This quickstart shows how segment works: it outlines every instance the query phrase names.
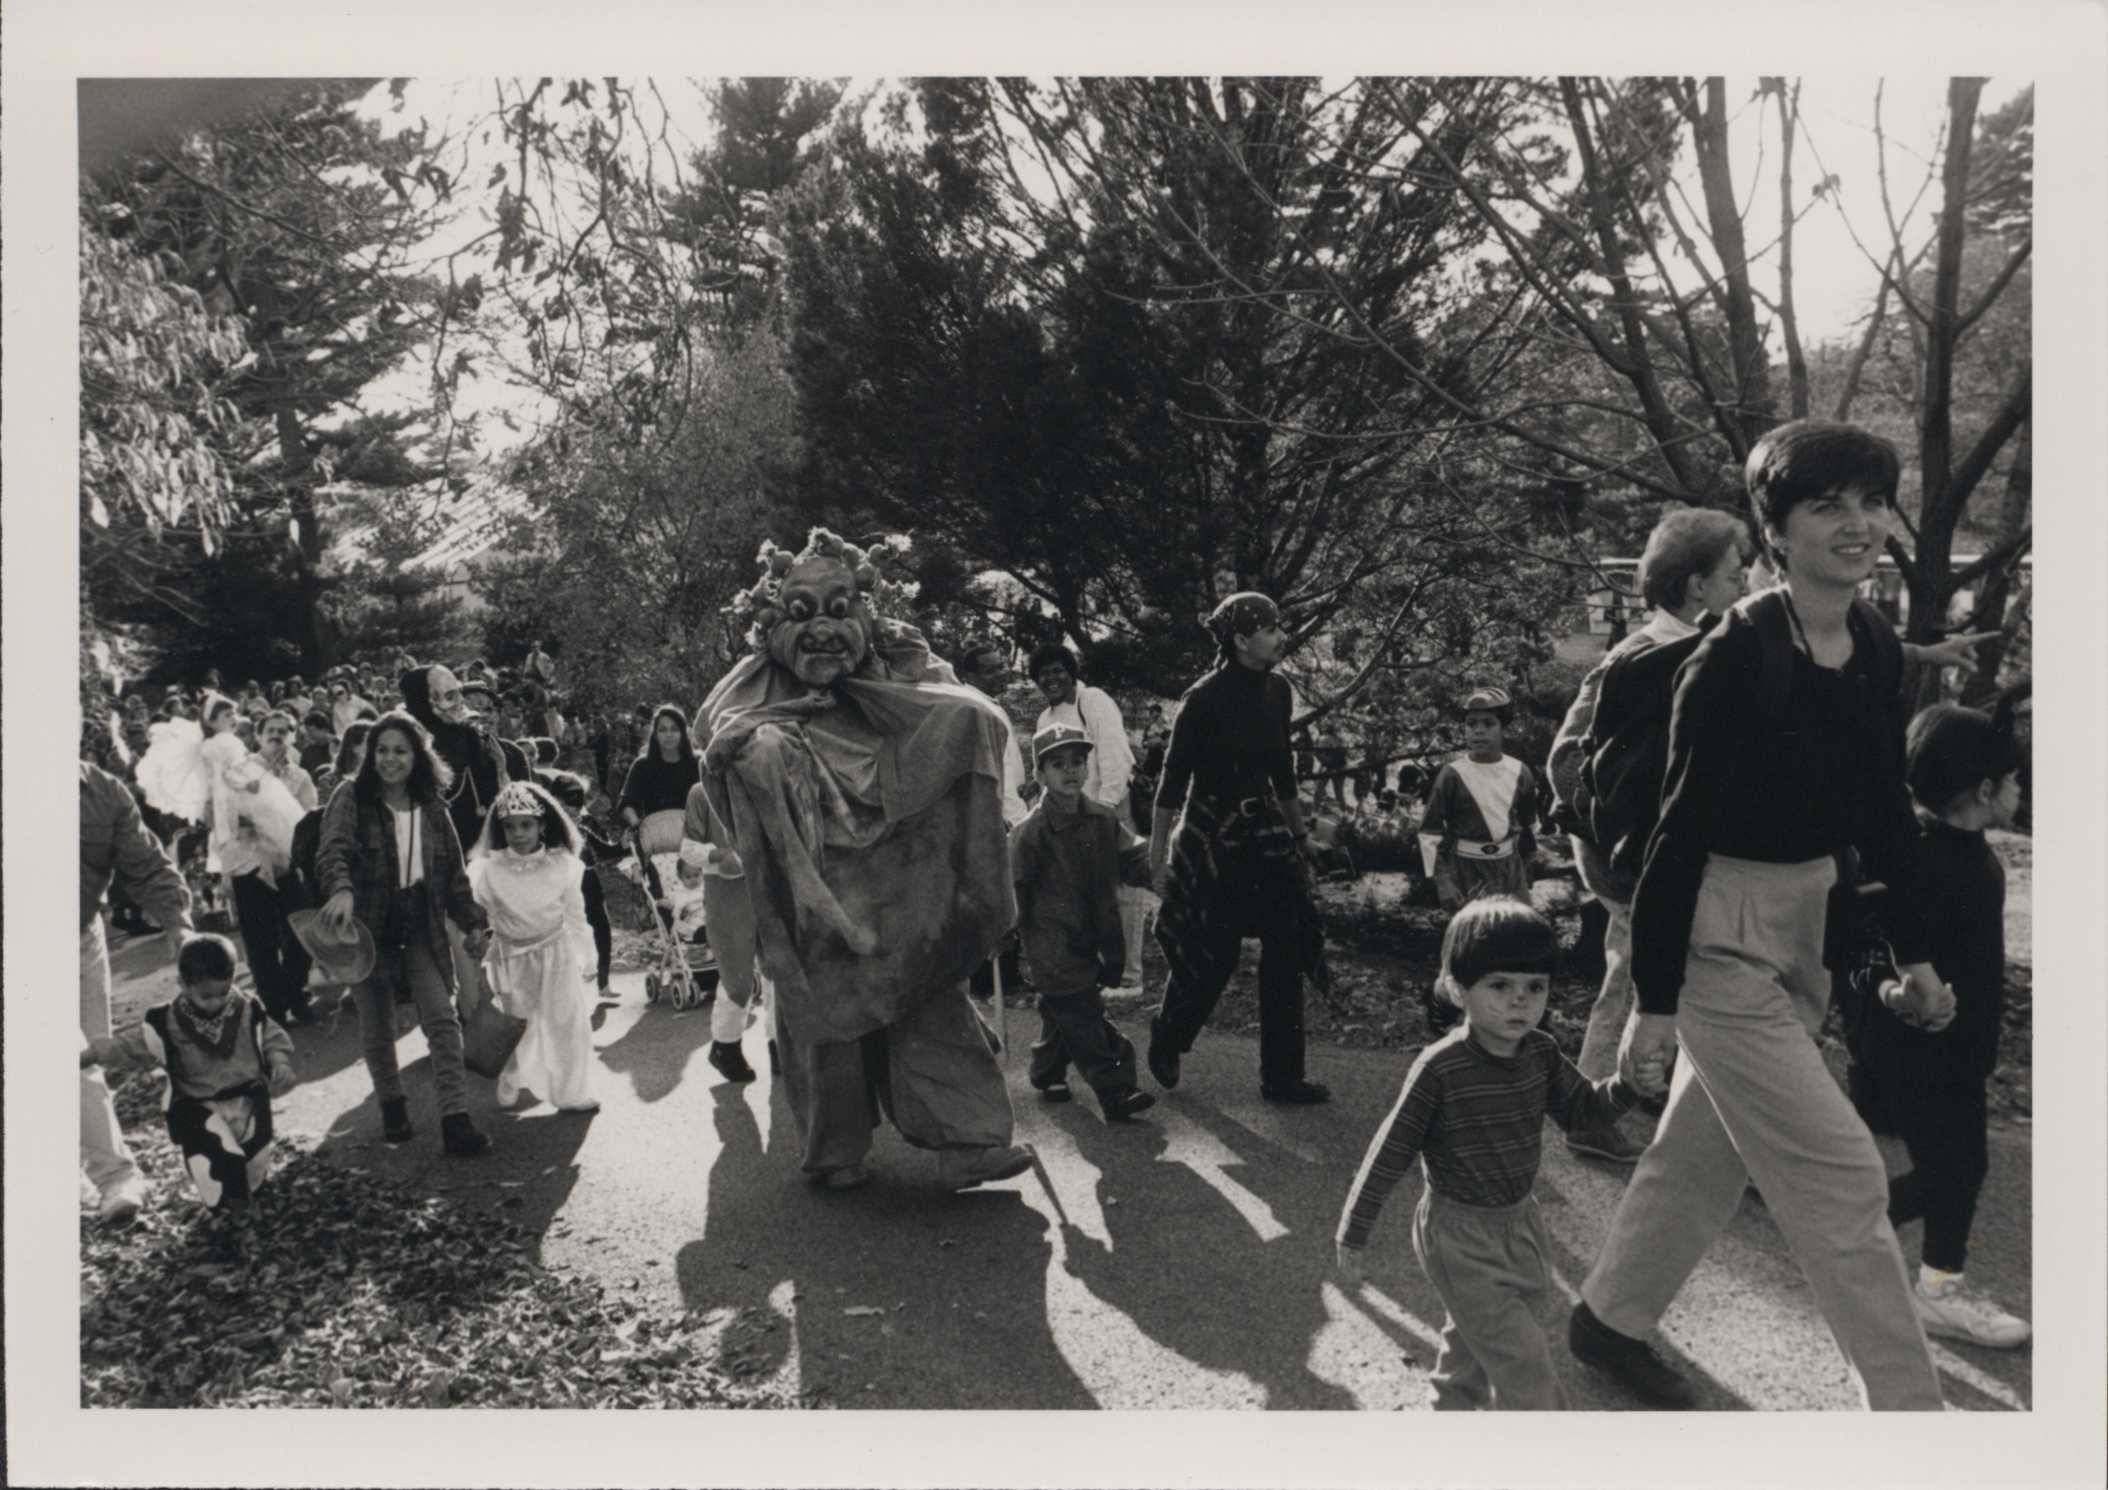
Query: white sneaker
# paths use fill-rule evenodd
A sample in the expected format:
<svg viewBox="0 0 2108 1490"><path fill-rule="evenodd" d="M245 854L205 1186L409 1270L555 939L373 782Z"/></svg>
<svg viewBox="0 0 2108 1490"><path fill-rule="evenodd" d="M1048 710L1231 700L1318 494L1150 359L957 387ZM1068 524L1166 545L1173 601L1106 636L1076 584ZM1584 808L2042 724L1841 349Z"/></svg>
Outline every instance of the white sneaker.
<svg viewBox="0 0 2108 1490"><path fill-rule="evenodd" d="M1124 983L1116 987L1105 989L1102 994L1102 998L1109 1001L1129 1001L1143 999L1145 989L1138 983Z"/></svg>
<svg viewBox="0 0 2108 1490"><path fill-rule="evenodd" d="M1942 1287L1937 1293L1928 1290L1923 1281L1913 1283L1913 1301L1920 1322L1927 1333L1994 1348L2011 1348L2023 1344L2031 1337L2031 1325L1969 1289L1963 1281L1957 1280Z"/></svg>

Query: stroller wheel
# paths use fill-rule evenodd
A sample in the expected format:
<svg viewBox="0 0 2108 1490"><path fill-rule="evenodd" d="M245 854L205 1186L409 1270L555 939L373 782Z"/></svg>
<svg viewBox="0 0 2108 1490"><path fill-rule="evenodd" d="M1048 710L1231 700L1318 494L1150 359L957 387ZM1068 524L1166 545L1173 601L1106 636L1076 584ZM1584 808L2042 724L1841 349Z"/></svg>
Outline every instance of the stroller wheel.
<svg viewBox="0 0 2108 1490"><path fill-rule="evenodd" d="M648 1003L658 1003L661 991L660 982L657 973L648 973L645 982L645 990Z"/></svg>

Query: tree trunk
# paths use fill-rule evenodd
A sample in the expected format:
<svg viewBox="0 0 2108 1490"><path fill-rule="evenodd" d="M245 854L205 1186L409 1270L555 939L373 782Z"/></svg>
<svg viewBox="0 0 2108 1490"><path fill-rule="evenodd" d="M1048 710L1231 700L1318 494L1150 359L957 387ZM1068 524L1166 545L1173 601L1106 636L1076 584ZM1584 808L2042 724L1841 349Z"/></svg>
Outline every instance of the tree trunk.
<svg viewBox="0 0 2108 1490"><path fill-rule="evenodd" d="M2001 633L1978 649L1979 668L1964 685L1961 701L1974 707L1988 707L1999 693L1999 675L2020 613L2008 619L2008 608L2015 593L2020 561L2017 557L2012 564L1995 569L1982 581L1969 629L1979 631L1997 628ZM2032 501L2032 420L2020 428L2001 504L1997 542L2009 541L2028 524Z"/></svg>
<svg viewBox="0 0 2108 1490"><path fill-rule="evenodd" d="M283 405L276 411L276 427L289 511L297 526L299 614L294 618L294 637L300 647L303 674L312 678L332 664L332 638L321 605L322 584L320 571L323 541L304 436L296 413Z"/></svg>
<svg viewBox="0 0 2108 1490"><path fill-rule="evenodd" d="M1955 490L1952 412L1954 357L1959 334L1958 304L1966 226L1966 212L1975 111L1982 80L1957 78L1950 80L1947 153L1943 164L1943 198L1937 242L1920 416L1920 462L1921 494L1916 579L1912 586L1910 631L1913 639L1927 639L1944 621L1953 534L1959 507Z"/></svg>
<svg viewBox="0 0 2108 1490"><path fill-rule="evenodd" d="M1740 459L1760 436L1777 422L1762 334L1758 324L1749 273L1748 252L1735 192L1729 150L1728 118L1724 78L1705 79L1703 107L1692 107L1690 119L1711 239L1721 263L1735 394L1735 422L1745 441L1735 455Z"/></svg>
<svg viewBox="0 0 2108 1490"><path fill-rule="evenodd" d="M1798 326L1793 285L1794 214L1792 162L1798 123L1798 80L1789 89L1783 77L1769 80L1776 89L1781 132L1780 197L1779 320L1787 358L1790 395L1790 416L1796 420L1810 416L1810 379Z"/></svg>

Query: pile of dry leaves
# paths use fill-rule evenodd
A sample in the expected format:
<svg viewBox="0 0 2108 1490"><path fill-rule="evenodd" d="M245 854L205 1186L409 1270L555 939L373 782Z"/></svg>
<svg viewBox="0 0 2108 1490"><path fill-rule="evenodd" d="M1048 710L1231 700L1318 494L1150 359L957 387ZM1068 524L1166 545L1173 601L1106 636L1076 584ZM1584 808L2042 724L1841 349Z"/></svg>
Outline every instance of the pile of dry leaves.
<svg viewBox="0 0 2108 1490"><path fill-rule="evenodd" d="M161 1132L143 1081L120 1094L134 1150L155 1185L154 1198L131 1231L112 1233L82 1220L82 1406L645 1407L808 1407L773 1383L742 1384L705 1349L702 1323L685 1315L658 1319L589 1282L552 1273L533 1258L531 1241L509 1222L295 1150L252 1207L236 1219L211 1217L185 1196L176 1153Z"/></svg>

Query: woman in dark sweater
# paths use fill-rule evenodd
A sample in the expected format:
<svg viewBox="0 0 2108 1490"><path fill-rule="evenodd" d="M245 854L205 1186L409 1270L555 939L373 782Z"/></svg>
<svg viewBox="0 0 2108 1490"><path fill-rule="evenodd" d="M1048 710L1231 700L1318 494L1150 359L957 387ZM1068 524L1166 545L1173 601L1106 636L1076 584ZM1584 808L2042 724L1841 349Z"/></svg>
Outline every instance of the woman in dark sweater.
<svg viewBox="0 0 2108 1490"><path fill-rule="evenodd" d="M1217 666L1188 689L1180 703L1156 796L1151 839L1151 873L1163 899L1157 929L1170 974L1163 1003L1152 1024L1148 1063L1155 1080L1168 1089L1178 1084L1180 1058L1206 1023L1237 964L1244 935L1260 938L1261 1091L1268 1100L1311 1104L1328 1100L1328 1089L1305 1078L1301 983L1314 943L1315 919L1304 861L1310 842L1296 798L1290 742L1291 689L1274 671L1287 645L1277 606L1265 595L1246 591L1224 601L1207 620L1220 648Z"/></svg>
<svg viewBox="0 0 2108 1490"><path fill-rule="evenodd" d="M1770 432L1749 456L1748 486L1786 584L1736 605L1678 673L1660 819L1648 847L1632 912L1637 1010L1626 1030L1619 1063L1624 1074L1682 1049L1660 1129L1636 1168L1570 1323L1569 1342L1579 1359L1618 1378L1655 1406L1691 1406L1691 1387L1642 1341L1735 1212L1752 1178L1795 1255L1868 1406L1937 1411L1943 1403L1888 1217L1886 1167L1816 1044L1832 983L1823 959L1826 906L1839 852L1854 847L1891 891L1887 929L1916 1014L1935 1024L1952 1017L1952 999L1929 964L1916 829L1903 775L1904 704L1876 661L1895 644L1852 598L1873 569L1891 525L1900 461L1888 443L1854 426L1802 420ZM1783 717L1767 714L1765 678L1790 667Z"/></svg>
<svg viewBox="0 0 2108 1490"><path fill-rule="evenodd" d="M644 818L661 811L684 811L689 790L700 781L700 766L682 710L670 703L659 706L653 718L650 733L628 771L620 797L620 818L627 827L635 829Z"/></svg>

